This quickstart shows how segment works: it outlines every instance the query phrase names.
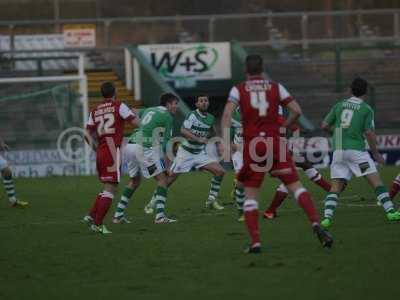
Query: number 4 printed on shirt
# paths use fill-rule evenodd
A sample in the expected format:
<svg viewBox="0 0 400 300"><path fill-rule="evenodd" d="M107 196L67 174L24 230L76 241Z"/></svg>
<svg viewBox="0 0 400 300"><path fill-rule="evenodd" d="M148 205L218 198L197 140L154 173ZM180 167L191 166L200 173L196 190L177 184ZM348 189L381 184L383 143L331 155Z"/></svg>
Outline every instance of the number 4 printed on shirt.
<svg viewBox="0 0 400 300"><path fill-rule="evenodd" d="M262 91L258 92L250 92L250 98L251 106L259 111L259 116L265 116L267 115L267 111L269 107L269 103L267 102L266 95L265 91Z"/></svg>

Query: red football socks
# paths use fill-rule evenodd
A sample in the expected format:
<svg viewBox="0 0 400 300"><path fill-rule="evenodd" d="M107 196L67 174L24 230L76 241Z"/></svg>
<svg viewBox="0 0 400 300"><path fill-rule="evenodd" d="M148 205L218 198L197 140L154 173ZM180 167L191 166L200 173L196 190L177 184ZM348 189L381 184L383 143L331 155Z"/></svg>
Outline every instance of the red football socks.
<svg viewBox="0 0 400 300"><path fill-rule="evenodd" d="M106 215L110 207L112 202L113 196L111 193L107 192L102 192L104 193L101 193L99 198L97 202L96 212L94 220L94 223L99 226L103 223L104 218Z"/></svg>
<svg viewBox="0 0 400 300"><path fill-rule="evenodd" d="M269 207L268 207L266 211L273 213L275 213L277 208L279 208L283 202L286 198L288 194L289 193L287 193L277 190L271 203Z"/></svg>
<svg viewBox="0 0 400 300"><path fill-rule="evenodd" d="M319 223L319 216L316 210L312 199L311 196L307 190L303 188L299 188L295 193L295 197L299 205L303 209L307 216L309 220L313 225L317 223Z"/></svg>

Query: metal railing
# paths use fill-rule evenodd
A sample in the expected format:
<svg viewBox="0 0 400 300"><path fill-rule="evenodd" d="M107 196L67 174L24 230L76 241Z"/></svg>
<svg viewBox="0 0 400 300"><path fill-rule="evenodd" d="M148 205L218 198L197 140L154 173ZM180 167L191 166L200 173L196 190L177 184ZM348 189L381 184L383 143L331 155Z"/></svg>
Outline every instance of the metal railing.
<svg viewBox="0 0 400 300"><path fill-rule="evenodd" d="M186 41L204 42L237 40L246 46L268 45L278 49L290 45L297 45L307 50L311 45L321 44L391 42L400 44L400 9L378 9L376 10L355 10L304 12L268 12L248 14L198 15L122 18L59 19L55 20L19 21L0 21L0 34L7 34L11 36L11 44L15 35L24 33L26 28L29 27L29 33L58 33L62 24L85 24L89 23L97 25L97 39L99 47L122 46L130 44Z"/></svg>

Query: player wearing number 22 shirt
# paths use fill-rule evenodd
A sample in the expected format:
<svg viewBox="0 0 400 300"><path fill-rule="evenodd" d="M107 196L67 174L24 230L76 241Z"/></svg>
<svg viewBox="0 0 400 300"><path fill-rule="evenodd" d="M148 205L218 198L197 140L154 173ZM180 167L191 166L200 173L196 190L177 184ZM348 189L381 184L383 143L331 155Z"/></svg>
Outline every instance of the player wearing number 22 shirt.
<svg viewBox="0 0 400 300"><path fill-rule="evenodd" d="M246 70L247 80L238 84L231 89L222 119L221 128L230 128L232 115L237 106L239 106L242 118L243 134L243 165L237 176L237 180L245 187L245 200L243 208L247 229L251 238L251 244L245 251L249 253L258 253L261 249L258 220L259 215L257 197L266 172L281 180L292 194L307 215L317 236L324 247L330 247L333 241L331 237L319 224L319 217L310 195L300 182L292 159L286 145L285 139L281 136L283 127L289 127L296 121L301 114L301 109L299 105L282 85L267 79L263 75L263 61L259 55L249 55L246 59ZM279 122L279 105L287 107L290 114L284 123Z"/></svg>
<svg viewBox="0 0 400 300"><path fill-rule="evenodd" d="M102 83L101 92L104 100L91 111L87 125L87 135L86 139L96 152L96 166L99 178L104 185L104 190L98 194L96 199L88 215L84 217L84 221L89 224L91 231L98 232L104 234L111 233L103 224L103 220L109 209L120 179L121 156L120 149L123 139L124 123L129 122L134 126L138 126L139 121L135 114L123 103L116 99L116 93L114 85L110 82ZM88 136L93 139L89 140Z"/></svg>

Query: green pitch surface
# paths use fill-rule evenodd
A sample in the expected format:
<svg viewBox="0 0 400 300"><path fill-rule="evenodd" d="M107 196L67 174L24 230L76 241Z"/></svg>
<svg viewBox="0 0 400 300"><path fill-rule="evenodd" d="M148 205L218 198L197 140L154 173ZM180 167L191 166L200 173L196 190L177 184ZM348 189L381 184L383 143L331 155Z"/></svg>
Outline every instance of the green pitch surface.
<svg viewBox="0 0 400 300"><path fill-rule="evenodd" d="M381 208L377 207L372 191L363 180L353 180L344 194L332 230L335 240L334 249L322 249L312 233L304 215L291 198L285 202L277 219L270 221L260 219L264 253L260 255L245 255L240 252L247 240L244 224L236 222L236 212L229 198L233 175L229 174L224 181L220 201L227 206L223 213L204 210L204 205L208 192L210 176L201 172L182 176L170 190L167 206L169 214L178 218L178 223L155 225L152 217L144 215L143 209L155 185L153 181L145 181L132 200L127 212L134 221L130 225L111 225L109 213L106 223L113 232L109 237L92 234L80 220L86 213L100 187L95 177L28 179L17 180L17 191L21 199L30 201L30 207L24 210L8 208L4 193L0 192L0 299L224 299L307 299L390 299L398 295L400 250L400 224L389 224L385 219ZM269 178L263 186L261 205L263 209L270 200L277 182ZM305 179L321 210L324 193ZM387 185L398 172L398 168L385 168L382 173Z"/></svg>

